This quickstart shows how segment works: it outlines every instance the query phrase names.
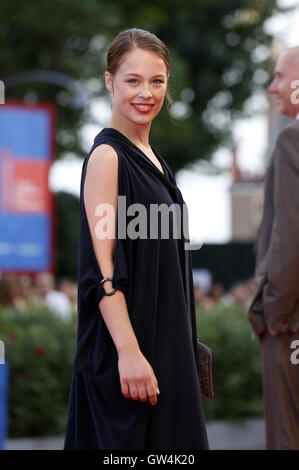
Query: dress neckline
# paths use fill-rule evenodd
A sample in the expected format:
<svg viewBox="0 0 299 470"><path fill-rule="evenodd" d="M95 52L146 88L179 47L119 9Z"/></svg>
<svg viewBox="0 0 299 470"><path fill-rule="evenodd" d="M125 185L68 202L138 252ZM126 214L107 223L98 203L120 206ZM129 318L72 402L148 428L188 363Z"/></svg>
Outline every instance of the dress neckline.
<svg viewBox="0 0 299 470"><path fill-rule="evenodd" d="M154 149L150 146L151 149L157 158L160 163L163 170L163 172L159 169L147 155L133 142L126 136L123 133L116 129L111 127L105 127L103 130L107 129L110 130L117 132L119 134L132 145L140 152L159 173L160 174L165 177L166 177L166 169L164 165L159 156Z"/></svg>

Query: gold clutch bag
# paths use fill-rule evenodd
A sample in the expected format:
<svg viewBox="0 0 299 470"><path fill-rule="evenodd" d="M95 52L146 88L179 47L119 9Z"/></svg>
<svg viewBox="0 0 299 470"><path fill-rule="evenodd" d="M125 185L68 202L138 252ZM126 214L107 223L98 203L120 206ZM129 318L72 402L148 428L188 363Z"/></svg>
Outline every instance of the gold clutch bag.
<svg viewBox="0 0 299 470"><path fill-rule="evenodd" d="M213 372L213 363L214 357L213 352L209 346L205 343L197 338L198 354L199 363L198 367L198 371L200 384L200 388L201 394L210 399L213 399L215 396L215 392Z"/></svg>

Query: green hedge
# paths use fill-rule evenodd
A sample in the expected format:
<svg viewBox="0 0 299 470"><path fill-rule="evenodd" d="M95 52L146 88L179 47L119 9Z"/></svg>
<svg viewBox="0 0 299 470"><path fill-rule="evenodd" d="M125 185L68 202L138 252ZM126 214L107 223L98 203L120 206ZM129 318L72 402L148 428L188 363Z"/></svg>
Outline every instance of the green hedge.
<svg viewBox="0 0 299 470"><path fill-rule="evenodd" d="M197 313L198 336L211 347L214 353L214 375L216 396L212 401L203 397L203 403L207 419L235 419L263 415L262 386L262 369L258 339L252 340L250 325L247 318L247 311L244 306L235 304L231 306L218 306L209 312L198 308Z"/></svg>
<svg viewBox="0 0 299 470"><path fill-rule="evenodd" d="M65 429L74 355L75 351L76 333L75 323L68 322L48 311L46 307L40 308L32 307L25 311L18 311L11 309L0 309L0 339L5 343L5 358L9 365L10 373L9 402L9 437L37 436L63 434Z"/></svg>
<svg viewBox="0 0 299 470"><path fill-rule="evenodd" d="M0 310L0 338L5 344L5 356L10 368L9 411L9 437L39 436L63 434L65 429L76 339L76 316L71 324L51 313L45 308L32 306L23 312L9 308ZM250 330L245 309L238 306L216 308L212 311L197 310L197 320L200 339L205 341L212 347L215 357L215 373L216 397L213 401L203 398L206 419L238 418L261 415L263 411L262 403L261 364L257 341L250 340Z"/></svg>

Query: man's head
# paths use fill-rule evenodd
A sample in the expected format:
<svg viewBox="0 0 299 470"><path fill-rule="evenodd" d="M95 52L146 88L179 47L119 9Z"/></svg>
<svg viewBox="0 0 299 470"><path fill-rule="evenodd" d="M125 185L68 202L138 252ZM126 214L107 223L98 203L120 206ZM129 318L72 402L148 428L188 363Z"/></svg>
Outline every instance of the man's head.
<svg viewBox="0 0 299 470"><path fill-rule="evenodd" d="M277 98L277 106L280 113L286 115L294 120L299 112L299 99L298 94L299 78L299 46L289 49L280 56L275 67L275 76L269 88L269 93L276 94ZM296 84L295 81L298 81Z"/></svg>

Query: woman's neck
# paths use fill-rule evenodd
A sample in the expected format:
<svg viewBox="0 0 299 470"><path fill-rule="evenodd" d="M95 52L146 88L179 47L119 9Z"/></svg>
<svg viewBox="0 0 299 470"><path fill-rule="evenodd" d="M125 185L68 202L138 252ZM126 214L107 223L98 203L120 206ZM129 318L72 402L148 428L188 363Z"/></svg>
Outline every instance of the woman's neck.
<svg viewBox="0 0 299 470"><path fill-rule="evenodd" d="M109 123L106 127L110 127L116 129L124 135L130 140L138 147L150 148L149 141L149 134L151 122L145 126L138 126L134 124L126 122L122 122L118 119L113 119L113 116Z"/></svg>

